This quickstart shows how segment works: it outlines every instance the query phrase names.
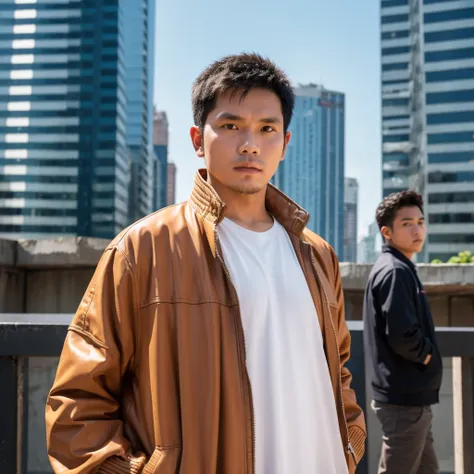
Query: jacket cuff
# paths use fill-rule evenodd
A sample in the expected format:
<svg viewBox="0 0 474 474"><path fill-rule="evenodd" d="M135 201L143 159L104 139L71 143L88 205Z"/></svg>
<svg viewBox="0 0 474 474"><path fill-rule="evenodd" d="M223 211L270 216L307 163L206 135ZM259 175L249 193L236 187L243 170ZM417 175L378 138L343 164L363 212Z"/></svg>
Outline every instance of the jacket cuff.
<svg viewBox="0 0 474 474"><path fill-rule="evenodd" d="M348 430L349 432L349 441L351 445L356 459L356 463L358 464L364 455L365 451L365 447L366 433L362 429L357 426L349 426Z"/></svg>
<svg viewBox="0 0 474 474"><path fill-rule="evenodd" d="M118 456L113 456L109 458L101 464L96 474L140 474L142 471L145 464L145 457L141 455L137 457L133 456L129 456L125 459Z"/></svg>

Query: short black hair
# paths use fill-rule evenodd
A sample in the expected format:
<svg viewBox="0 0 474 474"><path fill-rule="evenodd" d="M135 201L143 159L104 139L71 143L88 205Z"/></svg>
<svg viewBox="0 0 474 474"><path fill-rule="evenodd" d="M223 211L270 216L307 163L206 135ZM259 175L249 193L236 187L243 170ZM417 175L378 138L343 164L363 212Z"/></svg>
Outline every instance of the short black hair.
<svg viewBox="0 0 474 474"><path fill-rule="evenodd" d="M420 194L413 190L408 190L390 194L382 201L377 208L376 213L376 220L380 231L384 226L392 228L396 215L397 211L405 207L418 207L423 214L423 198Z"/></svg>
<svg viewBox="0 0 474 474"><path fill-rule="evenodd" d="M287 131L292 118L295 100L295 93L290 81L285 72L268 59L254 53L241 53L243 54L226 56L210 65L198 76L193 85L192 92L192 105L194 122L199 128L203 129L209 113L214 109L218 95L230 91L241 94L243 99L253 87L267 89L275 93L280 99L284 124L284 131Z"/></svg>

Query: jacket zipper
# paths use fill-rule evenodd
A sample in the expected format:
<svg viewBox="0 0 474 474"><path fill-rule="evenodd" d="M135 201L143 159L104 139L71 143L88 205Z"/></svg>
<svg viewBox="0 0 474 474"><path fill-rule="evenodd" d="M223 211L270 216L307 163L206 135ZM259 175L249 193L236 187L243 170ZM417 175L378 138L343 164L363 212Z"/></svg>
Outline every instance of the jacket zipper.
<svg viewBox="0 0 474 474"><path fill-rule="evenodd" d="M312 263L320 285L323 290L329 315L331 326L336 343L336 347L338 356L338 374L340 386L339 389L339 393L343 412L345 431L346 429L347 443L348 443L346 448L348 452L352 455L355 463L357 466L357 461L355 452L349 438L349 432L347 422L345 416L345 407L343 398L341 368L340 370L341 361L338 340L335 329L333 319L332 321L331 313L328 296L326 291L322 283L316 264L312 248L310 248L311 257Z"/></svg>
<svg viewBox="0 0 474 474"><path fill-rule="evenodd" d="M240 303L237 291L223 258L220 251L220 243L216 227L214 225L214 233L216 245L216 254L226 274L232 288L235 294L238 306L240 328L243 339L244 360L245 368L244 366L245 373L249 387L250 402L251 418L252 422L251 427L253 444L252 445L252 467L251 474L255 474L255 456L256 434L255 427L254 404L251 383L246 364L247 362L246 354L247 352L242 318L240 308Z"/></svg>

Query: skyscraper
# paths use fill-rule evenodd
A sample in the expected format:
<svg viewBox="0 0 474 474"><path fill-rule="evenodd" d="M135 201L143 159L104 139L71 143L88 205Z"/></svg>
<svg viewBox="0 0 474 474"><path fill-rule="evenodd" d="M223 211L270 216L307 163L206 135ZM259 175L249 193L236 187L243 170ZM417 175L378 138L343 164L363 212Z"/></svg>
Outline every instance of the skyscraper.
<svg viewBox="0 0 474 474"><path fill-rule="evenodd" d="M124 22L120 25L124 40L125 92L127 97L126 108L126 143L128 148L131 165L130 195L129 202L129 221L132 222L150 213L153 208L153 149L152 137L153 105L154 49L155 24L154 20L155 0L138 1L134 0L120 0L124 11Z"/></svg>
<svg viewBox="0 0 474 474"><path fill-rule="evenodd" d="M153 126L154 133L153 138L154 147L154 152L157 159L155 165L154 194L154 208L159 209L167 206L168 170L168 151L169 127L166 112L162 111L155 111Z"/></svg>
<svg viewBox="0 0 474 474"><path fill-rule="evenodd" d="M381 1L382 105L383 195L411 187L424 195L429 232L426 248L420 260L430 261L435 258L446 259L464 249L474 250L474 5L468 1L408 0Z"/></svg>
<svg viewBox="0 0 474 474"><path fill-rule="evenodd" d="M111 238L127 224L128 180L129 173L125 140L125 122L126 98L124 92L124 46L119 27L124 20L120 2L109 0L61 1L54 0L46 2L4 2L1 9L0 34L0 236L8 238L33 237L38 238L59 235L75 235Z"/></svg>
<svg viewBox="0 0 474 474"><path fill-rule="evenodd" d="M278 187L307 210L310 214L309 228L328 241L334 248L341 259L343 255L343 244L344 168L344 143L345 96L341 93L327 90L323 87L313 84L296 87L296 100L294 114L290 128L292 135L285 160L281 163L272 181Z"/></svg>
<svg viewBox="0 0 474 474"><path fill-rule="evenodd" d="M344 244L343 261L348 262L357 262L357 240L358 228L357 224L358 212L358 183L356 179L352 178L345 178L344 205Z"/></svg>
<svg viewBox="0 0 474 474"><path fill-rule="evenodd" d="M368 229L368 234L361 239L358 245L357 258L357 263L361 263L370 264L375 262L378 257L379 253L377 249L378 245L383 240L380 233L376 222L373 222Z"/></svg>
<svg viewBox="0 0 474 474"><path fill-rule="evenodd" d="M175 204L176 200L176 184L177 168L175 164L171 162L168 163L167 178L167 205Z"/></svg>

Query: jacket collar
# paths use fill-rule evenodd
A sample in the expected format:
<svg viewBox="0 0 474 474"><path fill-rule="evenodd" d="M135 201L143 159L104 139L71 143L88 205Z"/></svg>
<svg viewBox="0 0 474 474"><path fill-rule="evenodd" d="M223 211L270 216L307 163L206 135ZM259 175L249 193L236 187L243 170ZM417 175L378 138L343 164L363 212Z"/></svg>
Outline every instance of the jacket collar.
<svg viewBox="0 0 474 474"><path fill-rule="evenodd" d="M274 186L269 184L267 189L266 198L266 208L288 232L300 237L307 224L310 215L303 208L298 205ZM194 208L202 218L214 225L219 224L224 217L225 204L220 198L215 190L207 181L207 169L199 169L195 176L194 185L190 198L190 200Z"/></svg>
<svg viewBox="0 0 474 474"><path fill-rule="evenodd" d="M401 252L395 248L389 245L385 244L382 249L383 253L389 253L399 260L400 260L405 263L411 268L416 271L416 267L414 263L409 259Z"/></svg>

